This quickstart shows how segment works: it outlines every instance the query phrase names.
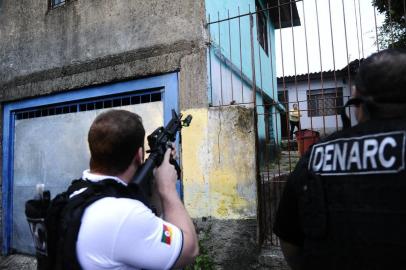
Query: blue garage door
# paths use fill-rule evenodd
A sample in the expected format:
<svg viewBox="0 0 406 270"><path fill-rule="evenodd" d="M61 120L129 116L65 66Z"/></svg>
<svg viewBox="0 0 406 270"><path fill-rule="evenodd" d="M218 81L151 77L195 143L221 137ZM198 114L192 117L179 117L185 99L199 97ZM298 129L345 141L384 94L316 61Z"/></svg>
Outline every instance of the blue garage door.
<svg viewBox="0 0 406 270"><path fill-rule="evenodd" d="M88 168L89 158L89 152L87 144L87 133L90 125L95 117L100 113L111 108L119 108L135 112L143 118L147 134L167 122L172 108L177 109L177 74L171 74L156 77L83 89L67 93L6 104L4 108L3 149L3 207L4 211L3 252L7 254L12 250L23 253L35 253L28 225L25 219L24 210L24 202L35 195L35 187L37 183L44 183L47 189L54 195L65 189L72 179L79 178L83 170Z"/></svg>

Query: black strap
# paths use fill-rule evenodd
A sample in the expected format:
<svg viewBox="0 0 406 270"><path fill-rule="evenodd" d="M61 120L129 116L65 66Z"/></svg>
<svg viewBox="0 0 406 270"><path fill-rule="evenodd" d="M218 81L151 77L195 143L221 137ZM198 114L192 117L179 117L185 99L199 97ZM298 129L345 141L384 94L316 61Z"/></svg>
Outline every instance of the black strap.
<svg viewBox="0 0 406 270"><path fill-rule="evenodd" d="M370 97L358 97L349 99L343 107L340 113L343 125L343 129L351 128L351 122L350 118L346 113L346 107L353 105L362 107L363 115L364 119L389 119L404 118L406 113L406 107L404 102L400 101L395 101L383 103L383 102L380 103L375 101Z"/></svg>
<svg viewBox="0 0 406 270"><path fill-rule="evenodd" d="M347 129L351 127L351 121L349 116L347 115L346 110L347 107L352 105L359 106L365 102L366 101L360 98L352 98L348 100L341 110L341 112L340 113L343 125L343 129Z"/></svg>
<svg viewBox="0 0 406 270"><path fill-rule="evenodd" d="M57 269L63 269L76 270L81 268L76 255L76 243L81 224L81 219L86 208L97 200L107 197L128 198L139 200L149 207L145 197L135 185L125 186L112 179L106 179L106 180L95 182L84 180L75 180L68 189L68 195L72 194L73 192L85 187L88 189L70 198L69 201L61 214L60 231L58 246L60 249L57 256Z"/></svg>

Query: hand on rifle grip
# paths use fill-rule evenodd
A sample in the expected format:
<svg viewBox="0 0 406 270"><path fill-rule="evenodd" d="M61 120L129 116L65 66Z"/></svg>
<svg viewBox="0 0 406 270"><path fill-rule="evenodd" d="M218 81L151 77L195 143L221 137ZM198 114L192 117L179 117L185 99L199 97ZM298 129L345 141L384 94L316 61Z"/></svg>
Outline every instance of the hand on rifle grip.
<svg viewBox="0 0 406 270"><path fill-rule="evenodd" d="M164 159L161 165L154 170L155 182L156 183L159 194L162 195L168 192L175 191L176 193L176 182L177 178L176 171L174 165L170 164L171 155L171 151L168 149L165 154Z"/></svg>
<svg viewBox="0 0 406 270"><path fill-rule="evenodd" d="M170 164L174 165L175 168L177 172L178 178L179 180L181 177L181 170L179 165L177 161L176 160L176 148L174 143L170 143L172 144L168 144L168 148L172 149L169 161Z"/></svg>
<svg viewBox="0 0 406 270"><path fill-rule="evenodd" d="M170 164L174 165L175 168L177 172L178 179L182 178L181 177L181 169L177 161L171 156L170 159Z"/></svg>

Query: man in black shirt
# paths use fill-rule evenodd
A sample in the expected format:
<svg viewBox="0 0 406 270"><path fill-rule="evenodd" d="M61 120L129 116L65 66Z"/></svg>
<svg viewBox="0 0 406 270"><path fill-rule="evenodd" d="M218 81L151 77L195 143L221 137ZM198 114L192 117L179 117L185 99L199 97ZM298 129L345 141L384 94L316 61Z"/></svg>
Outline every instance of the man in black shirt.
<svg viewBox="0 0 406 270"><path fill-rule="evenodd" d="M356 117L359 123L353 127L348 127L333 134L312 147L301 159L289 178L280 203L274 228L274 233L280 237L282 250L289 265L294 269L406 269L406 139L406 49L388 49L372 55L363 61L358 72L352 98L346 105L355 105ZM349 122L343 117L344 127Z"/></svg>

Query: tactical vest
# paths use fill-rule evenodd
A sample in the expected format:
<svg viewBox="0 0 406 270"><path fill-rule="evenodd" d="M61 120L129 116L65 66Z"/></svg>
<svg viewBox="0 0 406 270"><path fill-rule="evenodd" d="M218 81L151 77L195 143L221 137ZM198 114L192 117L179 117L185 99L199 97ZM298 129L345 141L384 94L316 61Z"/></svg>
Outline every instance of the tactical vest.
<svg viewBox="0 0 406 270"><path fill-rule="evenodd" d="M399 120L371 121L343 131L338 132L319 143L314 145L303 162L303 169L296 190L299 195L299 205L304 235L304 248L303 261L304 269L406 269L406 173L405 169L406 153L406 119Z"/></svg>
<svg viewBox="0 0 406 270"><path fill-rule="evenodd" d="M141 190L137 186L132 184L125 186L112 179L95 182L80 179L74 180L66 191L57 195L51 202L46 205L45 226L45 240L39 249L36 243L38 270L61 270L65 269L74 270L82 269L76 255L76 244L83 214L86 208L97 200L107 197L128 198L139 200L149 207L148 201ZM44 209L38 206L39 200L31 200L26 203L26 214L30 223L30 217L38 218ZM82 190L79 194L74 194L74 192ZM37 243L42 241L34 239Z"/></svg>

